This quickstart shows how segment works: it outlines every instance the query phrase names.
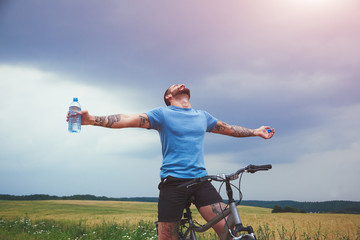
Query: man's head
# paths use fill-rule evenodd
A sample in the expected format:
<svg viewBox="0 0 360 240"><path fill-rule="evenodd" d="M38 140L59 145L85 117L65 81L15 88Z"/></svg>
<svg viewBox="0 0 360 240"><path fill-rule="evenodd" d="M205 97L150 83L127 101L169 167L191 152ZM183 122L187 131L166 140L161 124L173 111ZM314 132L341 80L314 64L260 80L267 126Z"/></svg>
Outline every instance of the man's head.
<svg viewBox="0 0 360 240"><path fill-rule="evenodd" d="M172 98L170 97L175 98L179 96L184 94L188 96L189 100L190 98L190 90L187 88L186 88L184 84L178 85L180 84L176 84L171 86L165 91L164 95L164 99L165 103L167 106L171 105L170 100L168 99Z"/></svg>

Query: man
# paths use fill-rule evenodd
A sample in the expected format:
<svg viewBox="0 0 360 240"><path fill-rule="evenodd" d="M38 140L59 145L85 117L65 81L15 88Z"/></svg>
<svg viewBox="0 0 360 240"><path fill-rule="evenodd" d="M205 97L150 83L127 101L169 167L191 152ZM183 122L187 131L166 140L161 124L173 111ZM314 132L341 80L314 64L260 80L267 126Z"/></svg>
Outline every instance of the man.
<svg viewBox="0 0 360 240"><path fill-rule="evenodd" d="M92 116L86 110L80 112L82 119L82 125L92 125L113 128L121 128L134 127L150 129L154 129L159 132L162 145L163 162L161 168L161 183L158 185L160 190L158 208L158 218L159 222L158 227L159 239L178 239L178 229L183 210L189 197L194 196L196 206L205 220L209 221L221 212L225 205L214 187L209 183L187 189L179 189L175 187L191 179L206 176L207 174L204 164L203 144L205 132L210 132L237 137L243 137L258 136L268 140L274 135L275 131L269 127L263 126L257 129L250 129L234 125L229 125L226 123L218 120L205 111L193 109L190 103L190 90L183 85L176 84L169 87L164 94L164 101L168 107L159 107L145 113L132 115L127 115L121 114L105 116ZM219 237L226 221L222 220L213 227Z"/></svg>

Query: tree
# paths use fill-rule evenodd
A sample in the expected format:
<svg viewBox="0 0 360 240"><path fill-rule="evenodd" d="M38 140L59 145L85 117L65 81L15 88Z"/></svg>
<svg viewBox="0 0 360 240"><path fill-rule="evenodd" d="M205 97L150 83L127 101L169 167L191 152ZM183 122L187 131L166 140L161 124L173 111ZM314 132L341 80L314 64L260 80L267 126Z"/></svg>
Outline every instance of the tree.
<svg viewBox="0 0 360 240"><path fill-rule="evenodd" d="M272 211L272 213L278 213L283 212L283 210L281 206L275 205Z"/></svg>

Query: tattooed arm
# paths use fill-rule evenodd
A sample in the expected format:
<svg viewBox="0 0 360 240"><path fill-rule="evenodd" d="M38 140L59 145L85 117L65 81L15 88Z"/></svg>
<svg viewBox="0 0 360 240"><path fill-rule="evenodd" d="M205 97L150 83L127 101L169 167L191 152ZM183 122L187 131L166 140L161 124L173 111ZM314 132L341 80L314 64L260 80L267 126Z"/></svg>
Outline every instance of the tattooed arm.
<svg viewBox="0 0 360 240"><path fill-rule="evenodd" d="M130 127L145 128L150 128L150 122L147 115L143 113L144 114L138 114L130 115L120 114L104 116L93 116L88 113L89 112L85 110L80 112L82 119L81 124L84 125L89 125L100 126L110 128L126 128Z"/></svg>
<svg viewBox="0 0 360 240"><path fill-rule="evenodd" d="M267 130L271 127L263 126L257 129L251 129L235 125L230 125L224 122L220 121L218 121L212 132L215 133L231 136L236 137L242 137L259 136L265 139L268 139L272 137L275 132L272 128L270 134Z"/></svg>

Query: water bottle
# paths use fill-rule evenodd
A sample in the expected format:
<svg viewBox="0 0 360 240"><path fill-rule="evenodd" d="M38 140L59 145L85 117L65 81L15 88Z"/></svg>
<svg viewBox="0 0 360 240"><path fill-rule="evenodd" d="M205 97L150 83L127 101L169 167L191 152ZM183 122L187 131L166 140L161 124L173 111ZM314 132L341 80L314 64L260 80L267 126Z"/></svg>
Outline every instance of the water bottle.
<svg viewBox="0 0 360 240"><path fill-rule="evenodd" d="M77 113L80 111L81 111L81 107L78 101L78 98L73 98L73 101L69 107L69 116L68 127L68 131L71 133L79 133L81 130L81 115Z"/></svg>

